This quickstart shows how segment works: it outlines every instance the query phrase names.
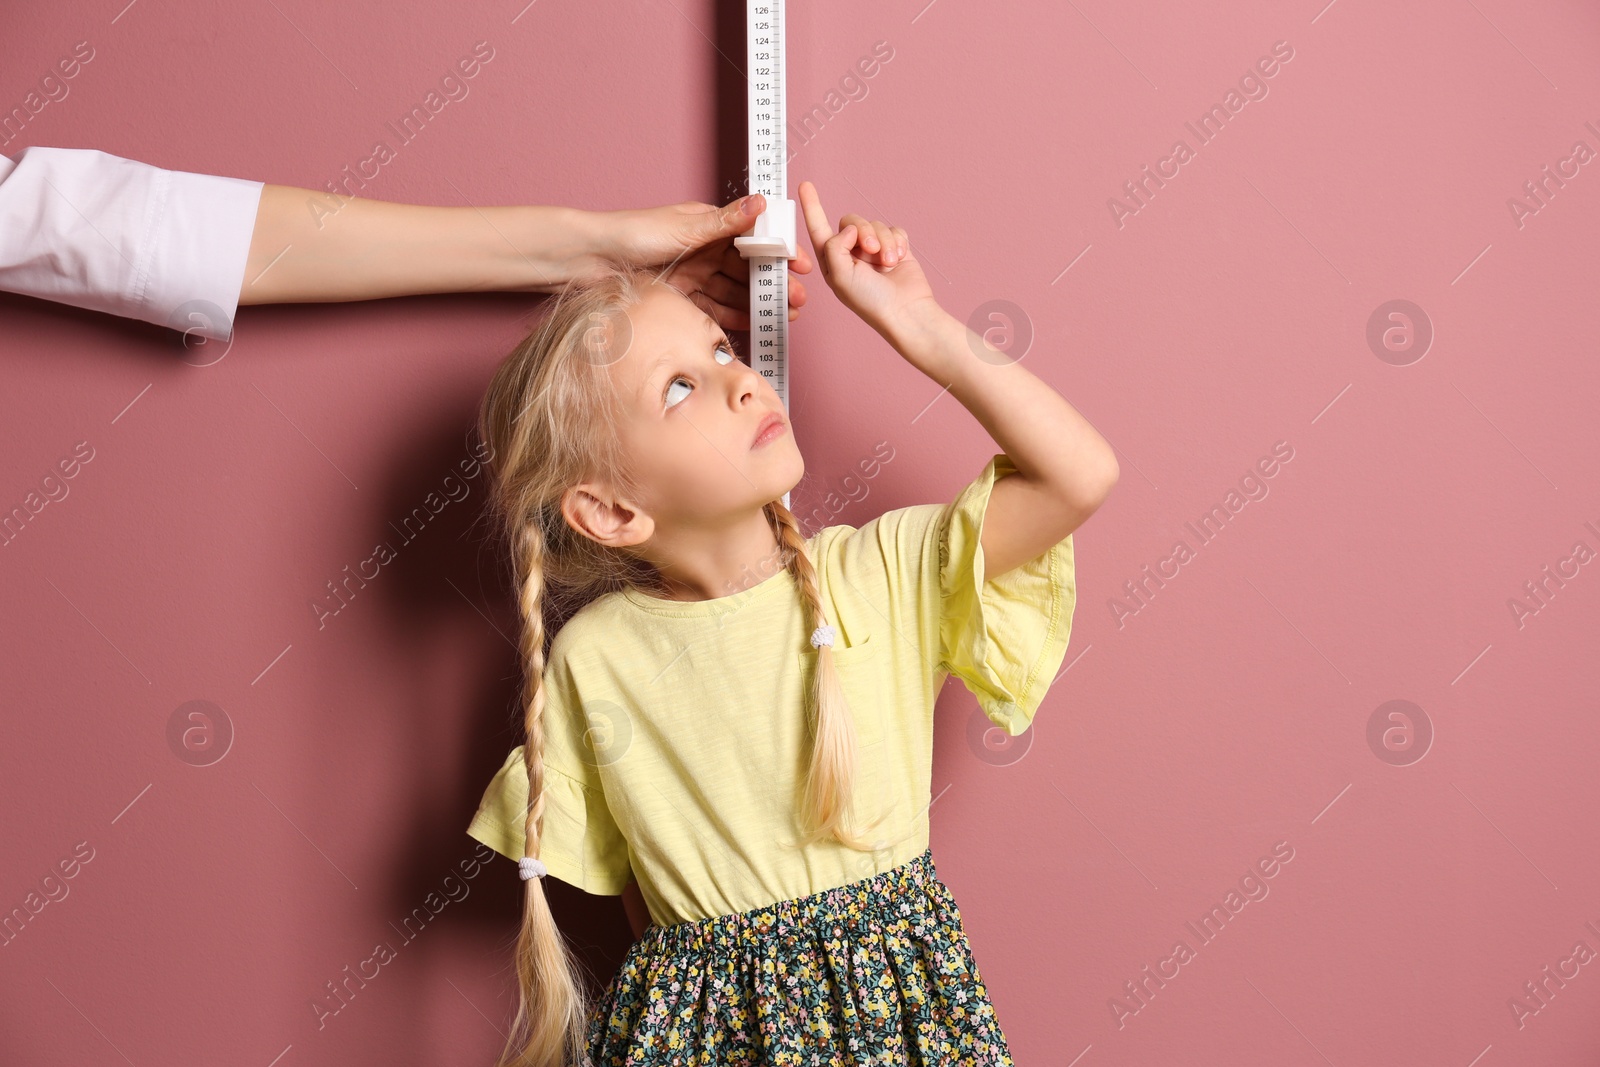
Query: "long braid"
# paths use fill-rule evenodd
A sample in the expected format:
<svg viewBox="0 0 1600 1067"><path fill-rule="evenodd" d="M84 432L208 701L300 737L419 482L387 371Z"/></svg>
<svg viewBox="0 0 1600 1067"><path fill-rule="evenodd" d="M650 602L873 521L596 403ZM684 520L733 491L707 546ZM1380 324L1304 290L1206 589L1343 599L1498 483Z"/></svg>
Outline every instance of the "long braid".
<svg viewBox="0 0 1600 1067"><path fill-rule="evenodd" d="M831 836L850 847L869 852L877 846L851 829L858 750L854 717L842 688L830 645L818 647L817 668L805 694L816 730L801 801L806 844ZM789 568L807 607L813 628L827 625L814 567L805 550L805 539L793 514L777 500L767 508ZM867 829L881 822L881 815Z"/></svg>
<svg viewBox="0 0 1600 1067"><path fill-rule="evenodd" d="M526 879L524 917L514 953L522 992L518 1012L501 1061L502 1067L563 1067L581 1059L589 1006L586 991L577 979L576 962L553 920L541 877ZM525 828L525 855L538 858L544 806L543 739L545 632L543 613L545 538L537 521L525 524L520 540L520 567L519 606L523 624L520 629L520 651L525 670L525 755L529 802Z"/></svg>

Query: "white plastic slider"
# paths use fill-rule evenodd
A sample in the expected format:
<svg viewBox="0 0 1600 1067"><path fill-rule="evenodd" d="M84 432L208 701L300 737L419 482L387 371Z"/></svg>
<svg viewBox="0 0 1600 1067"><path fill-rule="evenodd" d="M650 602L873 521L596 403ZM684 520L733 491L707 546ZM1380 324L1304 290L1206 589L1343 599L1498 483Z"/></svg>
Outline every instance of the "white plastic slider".
<svg viewBox="0 0 1600 1067"><path fill-rule="evenodd" d="M758 217L750 234L736 236L734 243L743 258L775 258L794 259L797 255L797 203L790 199L775 200L767 196L767 207Z"/></svg>

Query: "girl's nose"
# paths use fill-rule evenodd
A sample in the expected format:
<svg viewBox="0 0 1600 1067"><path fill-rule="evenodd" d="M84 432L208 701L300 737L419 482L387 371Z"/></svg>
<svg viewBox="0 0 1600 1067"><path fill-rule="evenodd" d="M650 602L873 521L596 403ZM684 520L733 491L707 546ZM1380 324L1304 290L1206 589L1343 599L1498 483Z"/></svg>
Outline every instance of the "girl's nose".
<svg viewBox="0 0 1600 1067"><path fill-rule="evenodd" d="M728 369L733 372L733 378L732 395L736 406L742 406L748 401L756 397L759 389L758 374L745 365L741 363L737 366L730 364Z"/></svg>

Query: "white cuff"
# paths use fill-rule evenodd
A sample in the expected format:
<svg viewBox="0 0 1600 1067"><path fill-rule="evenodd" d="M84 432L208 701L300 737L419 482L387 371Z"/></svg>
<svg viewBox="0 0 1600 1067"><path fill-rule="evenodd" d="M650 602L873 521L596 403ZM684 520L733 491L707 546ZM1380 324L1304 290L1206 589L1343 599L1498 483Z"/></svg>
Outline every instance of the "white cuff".
<svg viewBox="0 0 1600 1067"><path fill-rule="evenodd" d="M95 150L35 146L23 149L13 161L0 156L0 289L194 332L218 341L230 340L263 182L165 169Z"/></svg>

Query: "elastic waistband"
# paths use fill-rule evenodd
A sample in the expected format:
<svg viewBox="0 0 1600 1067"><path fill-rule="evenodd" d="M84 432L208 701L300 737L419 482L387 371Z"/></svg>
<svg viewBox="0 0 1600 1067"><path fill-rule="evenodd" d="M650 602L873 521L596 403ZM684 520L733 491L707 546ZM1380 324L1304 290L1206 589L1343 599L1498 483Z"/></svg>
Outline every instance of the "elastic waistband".
<svg viewBox="0 0 1600 1067"><path fill-rule="evenodd" d="M731 950L771 941L793 941L813 931L839 936L872 921L914 916L931 908L930 890L941 890L930 847L916 857L890 869L844 885L736 913L646 928L636 948L643 952Z"/></svg>

